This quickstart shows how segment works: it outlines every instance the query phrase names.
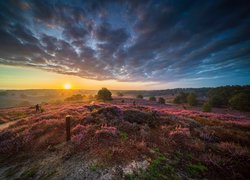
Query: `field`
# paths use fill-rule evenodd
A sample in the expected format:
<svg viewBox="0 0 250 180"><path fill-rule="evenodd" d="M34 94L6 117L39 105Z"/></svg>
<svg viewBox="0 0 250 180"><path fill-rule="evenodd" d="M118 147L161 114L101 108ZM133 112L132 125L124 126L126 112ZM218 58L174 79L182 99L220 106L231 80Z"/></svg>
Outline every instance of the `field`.
<svg viewBox="0 0 250 180"><path fill-rule="evenodd" d="M228 112L205 113L195 109L184 109L180 106L163 105L145 100L136 100L136 105L132 103L135 99L126 99L122 103L120 98L109 102L94 102L84 101L52 104L48 103L42 104L42 112L36 112L33 106L0 109L0 179L108 179L188 179L192 178L223 179L249 179L250 159L250 117L248 113ZM66 115L71 115L71 141L66 143L65 120Z"/></svg>

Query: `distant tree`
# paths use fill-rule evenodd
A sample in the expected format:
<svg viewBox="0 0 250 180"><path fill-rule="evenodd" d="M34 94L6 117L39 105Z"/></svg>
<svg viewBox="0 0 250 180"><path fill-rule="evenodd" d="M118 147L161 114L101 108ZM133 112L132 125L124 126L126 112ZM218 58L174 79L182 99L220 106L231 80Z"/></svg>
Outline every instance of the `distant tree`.
<svg viewBox="0 0 250 180"><path fill-rule="evenodd" d="M177 104L186 103L187 103L187 98L189 94L190 93L186 93L182 92L174 98L173 102Z"/></svg>
<svg viewBox="0 0 250 180"><path fill-rule="evenodd" d="M143 99L143 97L140 93L139 95L137 95L138 100L139 99Z"/></svg>
<svg viewBox="0 0 250 180"><path fill-rule="evenodd" d="M223 105L227 105L227 104L224 99L222 95L216 94L215 94L209 98L209 103L214 107L222 107Z"/></svg>
<svg viewBox="0 0 250 180"><path fill-rule="evenodd" d="M78 101L83 100L83 96L80 94L75 94L77 95L73 95L65 99L65 101Z"/></svg>
<svg viewBox="0 0 250 180"><path fill-rule="evenodd" d="M107 101L112 100L112 93L106 88L102 88L102 89L98 91L97 95L97 99L100 100Z"/></svg>
<svg viewBox="0 0 250 180"><path fill-rule="evenodd" d="M117 92L117 96L122 97L124 96L121 92Z"/></svg>
<svg viewBox="0 0 250 180"><path fill-rule="evenodd" d="M212 109L211 105L207 102L203 104L202 108L203 112L211 112L212 110Z"/></svg>
<svg viewBox="0 0 250 180"><path fill-rule="evenodd" d="M248 95L244 93L239 93L235 95L229 100L229 102L230 106L235 109L240 110L246 111L250 111L250 95Z"/></svg>
<svg viewBox="0 0 250 180"><path fill-rule="evenodd" d="M197 99L195 94L193 93L189 93L189 95L187 97L187 101L190 106L194 106L197 105Z"/></svg>
<svg viewBox="0 0 250 180"><path fill-rule="evenodd" d="M165 104L165 99L163 97L159 97L158 102L161 104Z"/></svg>
<svg viewBox="0 0 250 180"><path fill-rule="evenodd" d="M148 100L152 101L156 101L156 98L153 96L152 96L148 98L150 99Z"/></svg>
<svg viewBox="0 0 250 180"><path fill-rule="evenodd" d="M181 102L181 100L180 96L176 96L173 101L173 103L178 104L182 103Z"/></svg>

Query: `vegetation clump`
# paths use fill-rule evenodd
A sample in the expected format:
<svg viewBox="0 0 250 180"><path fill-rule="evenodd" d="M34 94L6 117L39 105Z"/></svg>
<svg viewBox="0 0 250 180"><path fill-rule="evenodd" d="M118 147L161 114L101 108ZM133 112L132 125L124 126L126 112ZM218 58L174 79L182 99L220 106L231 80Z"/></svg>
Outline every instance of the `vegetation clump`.
<svg viewBox="0 0 250 180"><path fill-rule="evenodd" d="M148 98L150 99L148 100L152 101L156 101L156 100L155 96L152 96Z"/></svg>
<svg viewBox="0 0 250 180"><path fill-rule="evenodd" d="M173 102L177 104L186 103L187 103L187 101L188 93L181 92L181 93L174 98Z"/></svg>
<svg viewBox="0 0 250 180"><path fill-rule="evenodd" d="M163 97L159 97L158 102L161 104L165 104L165 99Z"/></svg>
<svg viewBox="0 0 250 180"><path fill-rule="evenodd" d="M197 101L196 95L193 93L189 93L187 97L187 101L190 106L196 106L198 102Z"/></svg>
<svg viewBox="0 0 250 180"><path fill-rule="evenodd" d="M210 103L207 102L203 104L202 108L203 112L211 112L212 111L212 107L211 107Z"/></svg>
<svg viewBox="0 0 250 180"><path fill-rule="evenodd" d="M98 91L97 96L97 100L108 101L112 100L112 93L106 88L102 88L102 89Z"/></svg>
<svg viewBox="0 0 250 180"><path fill-rule="evenodd" d="M77 94L73 95L65 99L65 101L79 101L83 100L83 96L80 94Z"/></svg>
<svg viewBox="0 0 250 180"><path fill-rule="evenodd" d="M229 101L229 105L233 108L238 110L249 111L250 111L250 96L244 93L237 93L239 94L235 94Z"/></svg>

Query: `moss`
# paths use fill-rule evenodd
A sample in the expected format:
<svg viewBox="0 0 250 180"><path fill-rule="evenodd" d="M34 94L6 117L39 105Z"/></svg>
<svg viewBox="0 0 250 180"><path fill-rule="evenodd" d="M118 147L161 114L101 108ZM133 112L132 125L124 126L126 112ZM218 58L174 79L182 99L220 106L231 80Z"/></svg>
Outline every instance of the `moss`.
<svg viewBox="0 0 250 180"><path fill-rule="evenodd" d="M187 170L189 174L193 177L196 177L202 175L204 172L208 170L206 166L205 166L200 163L196 164L190 164L187 166Z"/></svg>
<svg viewBox="0 0 250 180"><path fill-rule="evenodd" d="M128 138L128 134L125 132L120 132L120 137L122 141L126 141Z"/></svg>

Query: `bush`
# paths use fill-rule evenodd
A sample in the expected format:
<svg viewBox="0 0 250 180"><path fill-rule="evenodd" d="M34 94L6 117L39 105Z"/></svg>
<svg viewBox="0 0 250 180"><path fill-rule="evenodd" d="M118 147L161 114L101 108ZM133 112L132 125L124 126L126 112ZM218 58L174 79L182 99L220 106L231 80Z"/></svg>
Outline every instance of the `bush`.
<svg viewBox="0 0 250 180"><path fill-rule="evenodd" d="M148 99L151 101L156 101L156 98L153 96L152 96Z"/></svg>
<svg viewBox="0 0 250 180"><path fill-rule="evenodd" d="M161 104L165 104L165 99L163 97L159 97L158 102Z"/></svg>
<svg viewBox="0 0 250 180"><path fill-rule="evenodd" d="M187 102L187 98L189 94L187 93L182 92L177 96L176 96L173 102L177 104L186 103Z"/></svg>
<svg viewBox="0 0 250 180"><path fill-rule="evenodd" d="M107 101L112 100L112 93L106 88L102 88L102 89L98 91L97 95L97 99L100 100Z"/></svg>
<svg viewBox="0 0 250 180"><path fill-rule="evenodd" d="M139 94L140 95L137 95L138 100L139 99L143 99L143 96Z"/></svg>
<svg viewBox="0 0 250 180"><path fill-rule="evenodd" d="M224 103L224 99L223 96L218 95L214 95L209 98L209 103L214 107L220 107L224 105L226 105L226 103Z"/></svg>
<svg viewBox="0 0 250 180"><path fill-rule="evenodd" d="M238 110L249 111L250 111L250 100L249 102L250 96L244 93L239 93L235 95L229 100L229 105L233 108Z"/></svg>
<svg viewBox="0 0 250 180"><path fill-rule="evenodd" d="M211 112L212 110L211 105L207 102L208 103L204 103L202 107L203 112Z"/></svg>
<svg viewBox="0 0 250 180"><path fill-rule="evenodd" d="M189 93L189 95L187 97L187 101L190 106L194 106L197 105L197 101L196 96L194 93Z"/></svg>
<svg viewBox="0 0 250 180"><path fill-rule="evenodd" d="M75 94L77 95L72 95L72 96L65 99L65 101L78 101L83 100L83 96L80 94Z"/></svg>

